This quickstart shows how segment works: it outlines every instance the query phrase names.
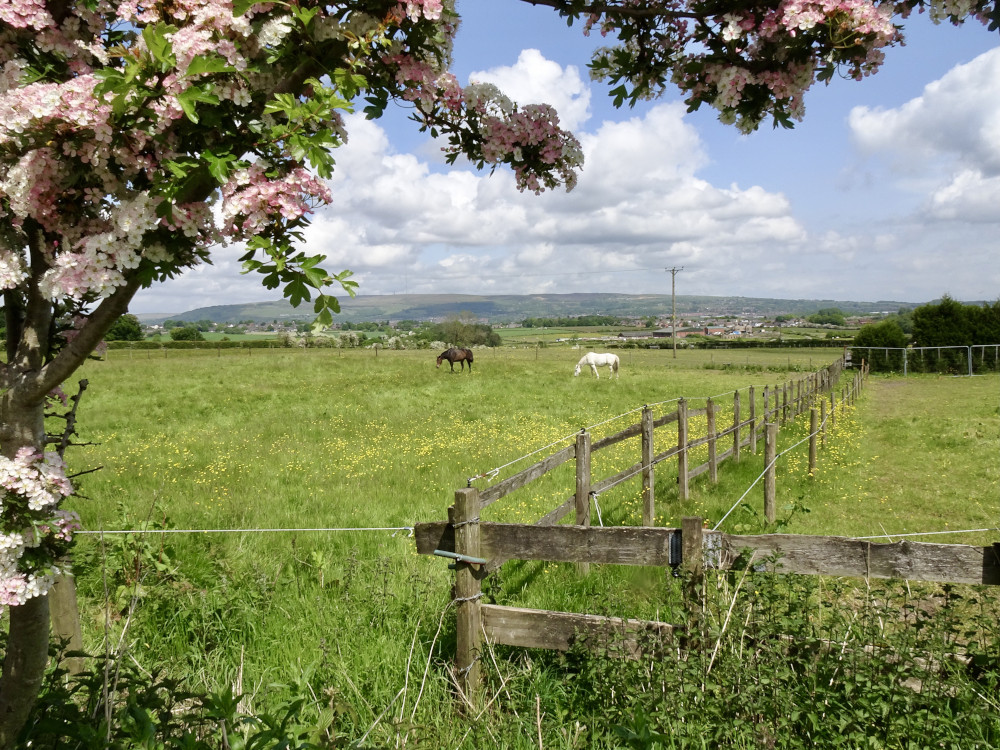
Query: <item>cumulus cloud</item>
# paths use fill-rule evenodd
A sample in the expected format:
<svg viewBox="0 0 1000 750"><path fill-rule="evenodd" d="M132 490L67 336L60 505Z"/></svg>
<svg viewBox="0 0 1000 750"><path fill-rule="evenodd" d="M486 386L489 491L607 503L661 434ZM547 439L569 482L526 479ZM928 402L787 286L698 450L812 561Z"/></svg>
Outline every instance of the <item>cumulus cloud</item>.
<svg viewBox="0 0 1000 750"><path fill-rule="evenodd" d="M493 84L520 105L535 104L548 104L554 107L559 115L561 127L576 131L590 118L590 100L591 94L588 83L583 80L576 66L561 67L558 63L547 59L537 49L527 49L522 51L514 65L497 67L471 73L470 81Z"/></svg>
<svg viewBox="0 0 1000 750"><path fill-rule="evenodd" d="M920 96L895 109L855 108L850 114L849 123L854 141L863 154L885 158L890 170L889 177L909 191L923 195L920 210L928 219L949 221L1000 222L1000 52L1000 47L983 54L966 64L957 66L940 79L927 85Z"/></svg>
<svg viewBox="0 0 1000 750"><path fill-rule="evenodd" d="M973 167L988 175L1000 175L1000 47L981 55L969 63L957 66L940 79L927 85L922 95L895 109L856 107L850 112L849 123L855 143L866 153L886 154L894 157L893 166L898 171L920 171L943 157L962 166Z"/></svg>
<svg viewBox="0 0 1000 750"><path fill-rule="evenodd" d="M458 168L435 173L409 155L394 155L387 139L371 134L352 140L342 165L359 165L359 170L346 169L333 183L335 198L308 234L309 246L353 268L370 286L362 291L377 293L399 287L398 277L405 272L409 291L476 292L480 291L531 292L561 284L568 291L590 290L616 281L598 277L631 270L647 276L649 267L671 263L695 244L711 254L716 272L803 238L805 231L792 216L788 199L760 188L715 187L695 175L706 159L700 139L677 103L653 106L644 116L600 125L595 131L579 133L587 162L575 191L537 196L518 193L509 173L501 169L489 176ZM373 123L350 121L347 127L376 128Z"/></svg>

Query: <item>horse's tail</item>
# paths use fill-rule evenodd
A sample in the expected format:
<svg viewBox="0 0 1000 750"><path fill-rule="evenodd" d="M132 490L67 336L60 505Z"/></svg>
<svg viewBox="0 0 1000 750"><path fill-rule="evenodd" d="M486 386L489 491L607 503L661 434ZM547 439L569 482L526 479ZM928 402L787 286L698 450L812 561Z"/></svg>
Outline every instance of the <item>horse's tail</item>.
<svg viewBox="0 0 1000 750"><path fill-rule="evenodd" d="M612 368L615 374L617 374L619 370L619 363L620 361L618 356L615 356L614 360L613 361L613 366Z"/></svg>
<svg viewBox="0 0 1000 750"><path fill-rule="evenodd" d="M464 349L465 352L468 360L471 364L474 360L473 353L471 349Z"/></svg>

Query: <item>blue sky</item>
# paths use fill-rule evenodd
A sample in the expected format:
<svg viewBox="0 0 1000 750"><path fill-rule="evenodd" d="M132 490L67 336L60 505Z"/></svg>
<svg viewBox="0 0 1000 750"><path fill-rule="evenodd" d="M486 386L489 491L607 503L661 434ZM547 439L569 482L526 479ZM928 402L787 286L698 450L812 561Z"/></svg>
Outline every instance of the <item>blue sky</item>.
<svg viewBox="0 0 1000 750"><path fill-rule="evenodd" d="M423 293L504 294L587 292L670 293L668 267L679 266L677 294L915 302L925 302L947 293L960 300L998 299L1000 291L1000 36L973 22L961 28L934 25L921 15L907 21L907 46L890 50L881 73L861 82L838 80L807 93L805 120L792 131L764 127L749 137L718 123L710 107L688 115L675 92L632 109L614 110L604 84L589 81L586 64L600 37L588 39L549 10L513 0L457 0L463 19L455 47L455 72L463 84L472 77L497 83L519 103L550 102L583 143L586 162L576 191L538 196L517 193L510 173L480 174L467 165L446 166L435 143L416 131L401 108L375 124L355 117L349 121L350 143L337 154L338 170L331 183L336 200L319 214L307 234L308 251L327 253L329 271L354 270L362 294ZM236 248L216 252L216 263L137 295L132 312L179 312L209 305L271 300L279 296L239 273Z"/></svg>

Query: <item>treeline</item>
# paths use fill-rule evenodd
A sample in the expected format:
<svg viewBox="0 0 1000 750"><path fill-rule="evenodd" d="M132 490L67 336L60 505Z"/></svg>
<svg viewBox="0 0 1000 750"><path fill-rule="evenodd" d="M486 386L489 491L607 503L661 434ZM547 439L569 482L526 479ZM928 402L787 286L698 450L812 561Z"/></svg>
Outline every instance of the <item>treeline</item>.
<svg viewBox="0 0 1000 750"><path fill-rule="evenodd" d="M417 338L428 342L439 341L463 347L480 346L496 347L502 345L502 340L500 336L490 325L486 324L465 322L460 320L448 320L444 322L429 325L414 333Z"/></svg>
<svg viewBox="0 0 1000 750"><path fill-rule="evenodd" d="M525 328L546 328L569 327L600 326L613 326L622 324L620 318L614 316L598 315L585 315L574 317L542 318L527 318L520 324Z"/></svg>

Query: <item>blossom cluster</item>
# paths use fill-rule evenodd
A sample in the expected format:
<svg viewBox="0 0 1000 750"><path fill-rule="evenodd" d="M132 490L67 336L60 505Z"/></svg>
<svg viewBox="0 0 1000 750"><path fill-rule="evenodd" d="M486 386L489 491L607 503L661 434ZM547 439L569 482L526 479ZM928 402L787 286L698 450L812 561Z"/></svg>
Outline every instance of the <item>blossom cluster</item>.
<svg viewBox="0 0 1000 750"><path fill-rule="evenodd" d="M29 28L39 30L52 26L54 21L47 9L45 0L16 0L12 2L0 2L0 21L10 25L15 28Z"/></svg>
<svg viewBox="0 0 1000 750"><path fill-rule="evenodd" d="M480 121L479 129L483 138L482 157L485 163L493 165L507 162L514 171L518 189L540 193L544 187L553 187L552 173L557 174L568 191L577 183L577 170L583 165L583 154L578 139L560 128L558 113L549 105L529 105L519 108L491 84L473 83L464 90L465 107ZM543 185L542 180L547 177L549 181Z"/></svg>
<svg viewBox="0 0 1000 750"><path fill-rule="evenodd" d="M27 508L32 511L39 511L52 508L72 493L72 487L65 475L65 465L58 453L52 452L41 453L30 447L21 447L13 459L0 456L0 488L6 491L8 500L0 500L0 513L9 502L11 496L25 499Z"/></svg>
<svg viewBox="0 0 1000 750"><path fill-rule="evenodd" d="M933 21L949 20L956 24L973 17L989 23L991 4L978 0L902 0L893 4L884 0L778 0L774 3L752 2L717 8L687 0L611 0L605 3L581 3L585 34L596 28L605 36L617 36L621 41L618 47L597 49L591 64L592 76L619 84L614 90L619 101L658 97L670 82L679 87L692 109L706 103L720 110L720 119L745 131L755 130L767 114L785 126L803 117L803 94L818 80L829 80L835 73L858 80L877 72L885 58L885 48L903 42L902 30L893 17L907 17L913 10L928 11Z"/></svg>
<svg viewBox="0 0 1000 750"><path fill-rule="evenodd" d="M0 487L3 491L0 508L0 607L21 605L29 599L47 593L59 571L45 555L38 559L25 553L44 547L65 546L79 527L79 519L76 514L56 508L61 500L72 493L72 487L65 475L65 466L58 453L42 453L29 447L19 449L13 459L0 456Z"/></svg>
<svg viewBox="0 0 1000 750"><path fill-rule="evenodd" d="M410 20L415 22L423 18L432 21L440 19L443 11L442 0L406 0L397 6L397 13L404 13Z"/></svg>
<svg viewBox="0 0 1000 750"><path fill-rule="evenodd" d="M333 196L328 186L304 169L297 169L282 177L272 179L266 175L262 165L258 164L250 168L237 171L222 188L222 230L228 236L241 239L257 234L278 217L287 222L299 219L312 211L311 201L331 202Z"/></svg>
<svg viewBox="0 0 1000 750"><path fill-rule="evenodd" d="M50 298L69 297L80 299L86 294L95 293L104 296L125 283L124 273L139 266L144 238L147 232L160 222L155 212L158 201L147 192L141 192L110 208L106 231L88 235L77 243L71 250L62 252L51 258L51 267L41 279L41 288Z"/></svg>

